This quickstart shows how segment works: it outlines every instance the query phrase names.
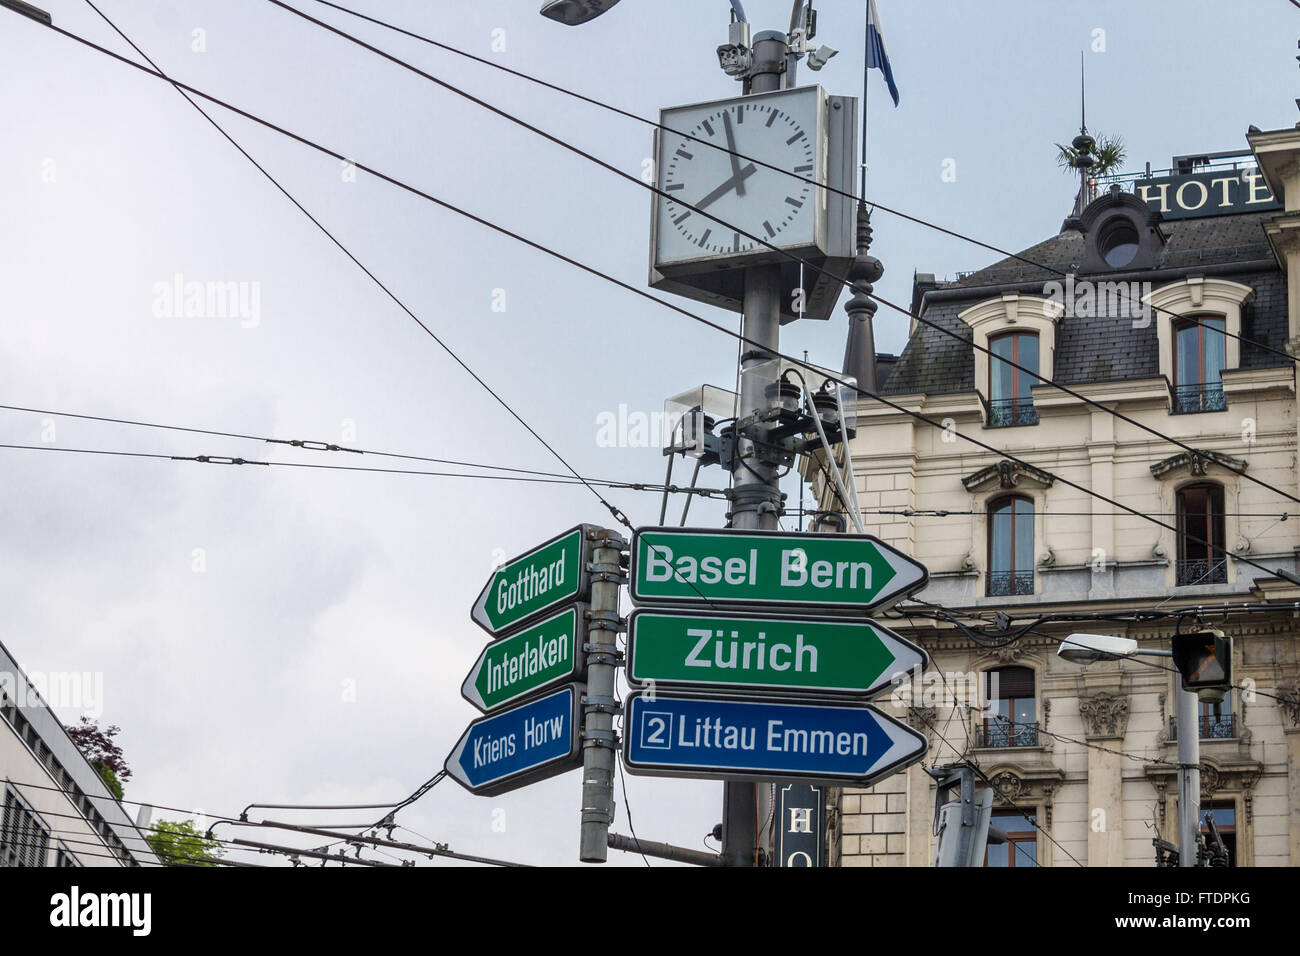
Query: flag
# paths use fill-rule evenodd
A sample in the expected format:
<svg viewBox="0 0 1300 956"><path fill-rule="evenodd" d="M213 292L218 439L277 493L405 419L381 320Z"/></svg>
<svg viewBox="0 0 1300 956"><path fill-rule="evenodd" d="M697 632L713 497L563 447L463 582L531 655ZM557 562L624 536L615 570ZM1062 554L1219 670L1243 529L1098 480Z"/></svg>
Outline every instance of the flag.
<svg viewBox="0 0 1300 956"><path fill-rule="evenodd" d="M880 68L886 82L895 106L899 105L899 95L892 72L880 27L880 21L874 0L869 0L867 35L866 69Z"/></svg>

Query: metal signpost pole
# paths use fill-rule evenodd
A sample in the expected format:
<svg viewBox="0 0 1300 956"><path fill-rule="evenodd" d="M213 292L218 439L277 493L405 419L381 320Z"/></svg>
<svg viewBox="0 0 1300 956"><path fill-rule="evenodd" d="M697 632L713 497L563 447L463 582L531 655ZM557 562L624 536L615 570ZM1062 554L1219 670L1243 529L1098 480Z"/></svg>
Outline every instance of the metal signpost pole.
<svg viewBox="0 0 1300 956"><path fill-rule="evenodd" d="M742 336L746 339L740 365L741 385L737 418L742 421L764 411L778 400L776 395L769 397L765 382L750 372L754 367L773 360L779 347L781 276L780 265L762 265L745 269ZM776 467L745 455L753 443L740 439L734 474L731 528L748 530L777 530L780 511L780 493ZM758 784L729 782L724 784L722 856L728 866L754 866L758 840L760 802L765 806L770 800L760 800ZM788 46L784 34L765 32L754 39L754 63L746 91L749 95L780 90Z"/></svg>
<svg viewBox="0 0 1300 956"><path fill-rule="evenodd" d="M614 532L592 528L587 534L593 546L590 572L592 584L586 649L587 688L584 700L583 761L580 854L581 862L602 863L607 860L609 829L614 819L613 782L616 758L613 719L617 706L614 699L617 656L616 636L620 628L619 611L620 587L624 578L619 556L627 543Z"/></svg>
<svg viewBox="0 0 1300 956"><path fill-rule="evenodd" d="M1179 867L1197 867L1196 843L1199 832L1200 794L1198 696L1196 692L1185 690L1180 686L1176 691L1176 722L1179 789Z"/></svg>

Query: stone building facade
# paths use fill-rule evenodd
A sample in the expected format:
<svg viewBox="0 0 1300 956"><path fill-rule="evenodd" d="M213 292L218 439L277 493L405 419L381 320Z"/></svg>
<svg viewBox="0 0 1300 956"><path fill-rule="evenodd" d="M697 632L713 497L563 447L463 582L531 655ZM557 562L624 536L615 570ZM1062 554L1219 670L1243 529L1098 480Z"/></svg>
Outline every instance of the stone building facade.
<svg viewBox="0 0 1300 956"><path fill-rule="evenodd" d="M997 792L995 823L1014 835L1010 847L990 851L990 865L1155 865L1154 837L1177 841L1175 674L1160 657L1080 666L1057 657L1060 642L1076 631L1122 635L1148 648L1167 648L1175 628L1216 627L1234 639L1234 688L1220 707L1201 706L1202 801L1223 831L1236 865L1300 865L1300 584L1300 522L1292 496L1300 496L1295 361L1300 345L1300 133L1300 128L1253 133L1239 163L1175 168L1169 176L1115 184L1046 241L953 282L917 275L913 310L956 337L914 320L906 348L888 370L880 394L936 423L934 427L871 398L859 400L852 460L864 528L926 563L932 578L917 598L947 610L918 607L880 620L931 653L931 674L897 691L887 706L930 737L929 767L973 758ZM843 866L931 865L935 787L919 764L871 788L832 794L830 857ZM1129 615L1139 610L1186 613L1145 620L1061 620L1071 614ZM824 510L841 509L822 473L809 472ZM1001 358L1056 382L1044 385ZM998 449L990 452L961 438L966 434Z"/></svg>

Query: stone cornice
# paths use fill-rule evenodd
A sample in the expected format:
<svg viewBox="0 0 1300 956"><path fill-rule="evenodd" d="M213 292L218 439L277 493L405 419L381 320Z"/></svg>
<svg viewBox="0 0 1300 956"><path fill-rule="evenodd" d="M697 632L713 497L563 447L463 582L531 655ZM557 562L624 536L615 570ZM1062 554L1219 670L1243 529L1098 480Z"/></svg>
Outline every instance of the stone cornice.
<svg viewBox="0 0 1300 956"><path fill-rule="evenodd" d="M1205 449L1196 449L1192 452L1184 452L1155 463L1149 467L1153 476L1160 479L1179 469L1186 468L1189 474L1195 476L1206 476L1209 463L1213 463L1237 474L1243 473L1249 465L1245 460Z"/></svg>
<svg viewBox="0 0 1300 956"><path fill-rule="evenodd" d="M1029 478L1043 488L1051 487L1055 480L1053 476L1032 466L1005 459L981 469L962 479L963 486L971 493L991 486L996 481L1002 489L1012 489L1018 487L1022 478Z"/></svg>

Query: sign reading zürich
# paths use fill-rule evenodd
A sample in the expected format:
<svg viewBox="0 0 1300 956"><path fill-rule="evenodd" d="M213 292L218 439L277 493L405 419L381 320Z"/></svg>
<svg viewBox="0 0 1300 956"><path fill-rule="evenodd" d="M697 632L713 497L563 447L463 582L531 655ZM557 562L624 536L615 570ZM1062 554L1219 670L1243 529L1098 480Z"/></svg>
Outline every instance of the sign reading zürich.
<svg viewBox="0 0 1300 956"><path fill-rule="evenodd" d="M889 687L901 675L910 675L924 668L928 658L924 650L874 622L768 614L762 616L662 610L641 608L629 615L627 638L627 680L632 687L682 687L715 693L760 691L786 695L832 696L868 700Z"/></svg>
<svg viewBox="0 0 1300 956"><path fill-rule="evenodd" d="M472 619L490 634L496 636L577 599L586 592L589 582L586 568L590 558L589 532L594 526L580 525L509 561L493 572L470 612Z"/></svg>
<svg viewBox="0 0 1300 956"><path fill-rule="evenodd" d="M929 577L925 566L872 535L796 533L703 529L641 528L634 533L631 549L630 578L631 599L637 605L751 608L774 606L832 612L862 612L887 606L926 586Z"/></svg>

